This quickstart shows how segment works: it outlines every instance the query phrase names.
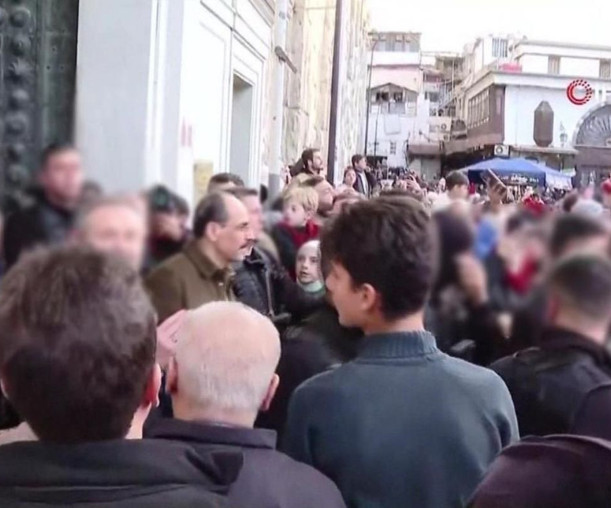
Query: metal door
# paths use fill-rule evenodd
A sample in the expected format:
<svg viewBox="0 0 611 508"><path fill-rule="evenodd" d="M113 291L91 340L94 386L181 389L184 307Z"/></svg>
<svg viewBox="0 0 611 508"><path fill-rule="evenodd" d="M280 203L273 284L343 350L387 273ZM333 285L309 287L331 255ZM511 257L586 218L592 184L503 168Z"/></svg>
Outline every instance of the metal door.
<svg viewBox="0 0 611 508"><path fill-rule="evenodd" d="M33 173L37 168L42 149L50 143L70 141L72 136L75 83L78 16L78 0L0 0L0 194L6 205L24 198L23 190L31 180Z"/></svg>

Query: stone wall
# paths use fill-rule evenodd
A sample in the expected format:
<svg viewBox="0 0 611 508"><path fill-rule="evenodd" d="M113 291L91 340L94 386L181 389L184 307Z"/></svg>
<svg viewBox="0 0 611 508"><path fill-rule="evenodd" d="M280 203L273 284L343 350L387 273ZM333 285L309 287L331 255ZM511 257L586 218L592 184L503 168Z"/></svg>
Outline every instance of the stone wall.
<svg viewBox="0 0 611 508"><path fill-rule="evenodd" d="M288 166L296 162L306 147L317 147L321 149L326 160L328 147L332 66L335 20L334 0L290 0L286 50L297 69L295 74L274 55L268 60L266 72L266 101L263 112L262 153L262 182L267 183L268 171L271 164L271 150L273 118L272 104L273 100L275 66L282 65L285 70L285 87L283 129L283 159ZM340 178L344 166L348 164L353 153L364 151L363 127L366 108L366 94L368 74L369 52L368 27L369 19L368 0L344 0L342 50L340 73L340 92L338 108L338 119L336 175Z"/></svg>
<svg viewBox="0 0 611 508"><path fill-rule="evenodd" d="M340 93L338 113L338 144L335 175L336 181L342 180L344 167L350 163L352 155L364 152L364 129L367 105L366 100L368 81L368 67L370 59L369 24L369 16L367 0L344 0L344 26L342 54L340 72Z"/></svg>
<svg viewBox="0 0 611 508"><path fill-rule="evenodd" d="M290 164L296 161L305 147L320 147L326 156L328 147L331 81L335 19L335 9L331 0L293 0L287 40L287 51L298 70L295 74L287 68L284 126L284 159ZM367 35L368 27L368 15L367 0L344 0L342 56L341 60L338 135L338 163L341 168L354 152L360 150L362 118L365 113L368 45Z"/></svg>

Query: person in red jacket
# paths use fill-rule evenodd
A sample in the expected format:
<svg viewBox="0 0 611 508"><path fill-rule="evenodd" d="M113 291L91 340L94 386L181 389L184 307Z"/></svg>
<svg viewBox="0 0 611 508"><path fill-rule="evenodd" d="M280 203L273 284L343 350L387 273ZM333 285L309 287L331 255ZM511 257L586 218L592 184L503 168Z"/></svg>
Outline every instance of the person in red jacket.
<svg viewBox="0 0 611 508"><path fill-rule="evenodd" d="M319 202L318 194L314 188L303 186L296 186L288 188L283 199L283 220L272 229L272 237L276 243L282 264L295 280L295 262L298 249L306 242L318 238L319 234L319 227L313 220L317 210Z"/></svg>

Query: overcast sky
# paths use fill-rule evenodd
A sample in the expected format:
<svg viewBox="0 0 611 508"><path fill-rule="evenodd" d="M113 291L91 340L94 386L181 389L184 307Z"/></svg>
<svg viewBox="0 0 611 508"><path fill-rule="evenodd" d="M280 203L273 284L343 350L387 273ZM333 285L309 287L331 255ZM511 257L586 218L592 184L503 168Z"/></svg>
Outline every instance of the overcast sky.
<svg viewBox="0 0 611 508"><path fill-rule="evenodd" d="M430 51L461 51L464 44L486 33L517 33L535 39L579 42L611 46L611 0L415 0L369 0L372 28L379 30L411 31L422 32L422 49Z"/></svg>

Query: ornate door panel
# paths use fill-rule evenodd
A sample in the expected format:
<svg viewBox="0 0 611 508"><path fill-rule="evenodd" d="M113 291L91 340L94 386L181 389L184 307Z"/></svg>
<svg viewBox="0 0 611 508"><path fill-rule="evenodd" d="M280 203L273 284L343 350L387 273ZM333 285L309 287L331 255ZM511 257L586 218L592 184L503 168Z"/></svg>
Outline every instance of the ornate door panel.
<svg viewBox="0 0 611 508"><path fill-rule="evenodd" d="M70 141L72 137L76 63L76 51L78 20L78 0L0 0L0 192L3 198L19 199L20 192L29 181L33 171L37 168L41 150L51 142Z"/></svg>

